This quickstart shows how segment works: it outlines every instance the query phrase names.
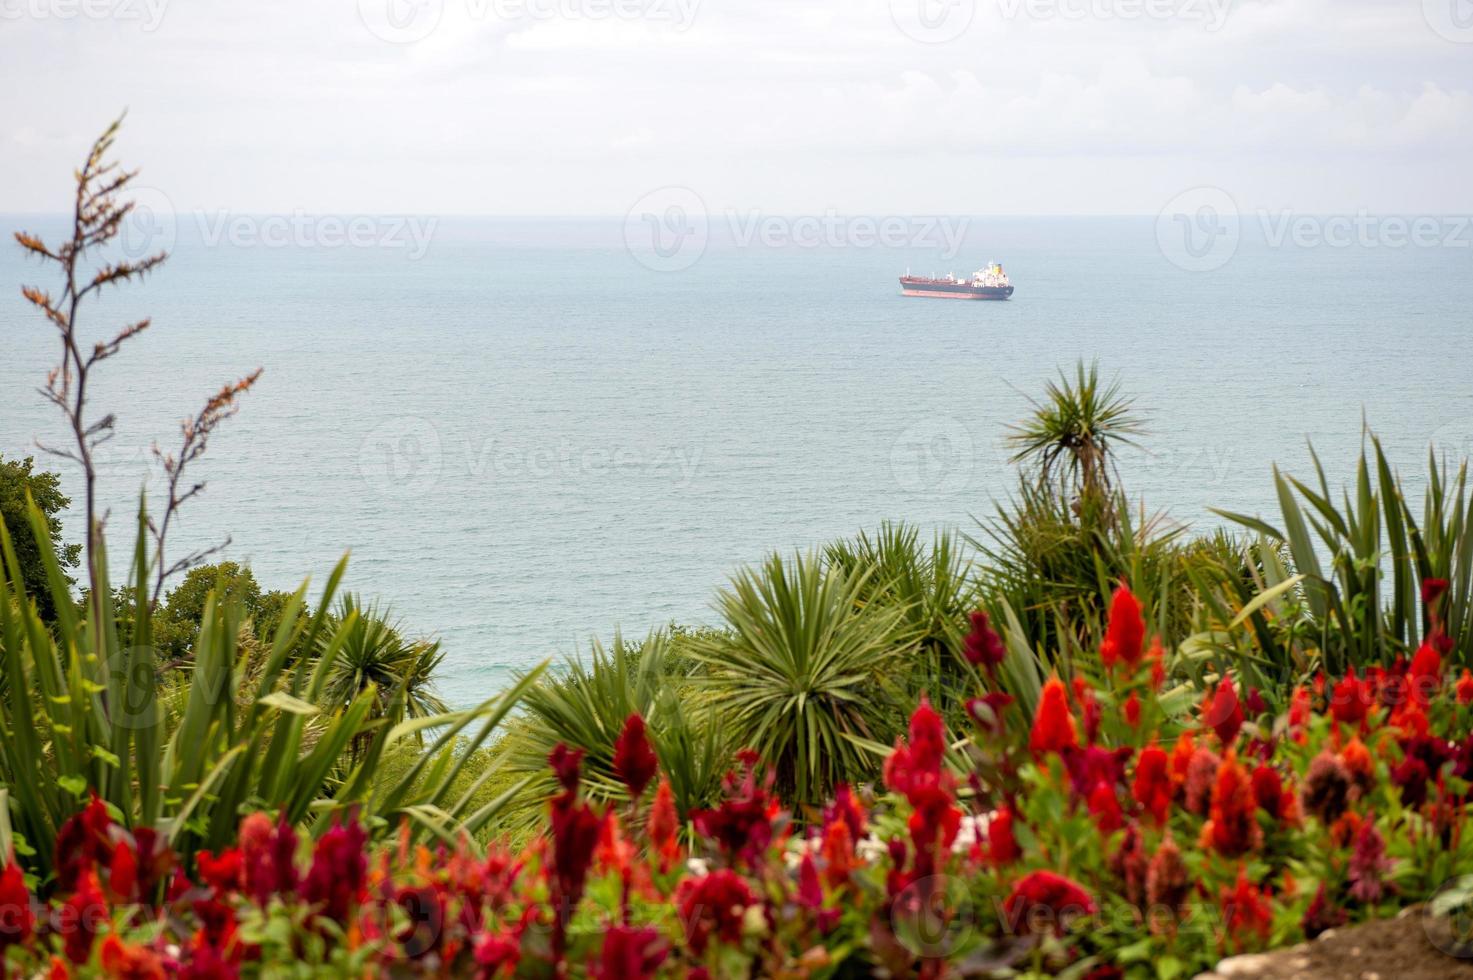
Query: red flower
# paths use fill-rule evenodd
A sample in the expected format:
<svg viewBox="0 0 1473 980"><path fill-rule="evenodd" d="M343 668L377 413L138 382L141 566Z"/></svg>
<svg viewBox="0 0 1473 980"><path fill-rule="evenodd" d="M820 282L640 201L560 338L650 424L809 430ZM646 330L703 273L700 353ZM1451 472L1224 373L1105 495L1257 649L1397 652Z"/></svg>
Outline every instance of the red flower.
<svg viewBox="0 0 1473 980"><path fill-rule="evenodd" d="M944 769L945 731L939 716L924 696L910 719L909 741L898 741L884 767L885 783L891 789L905 795L913 810L907 824L915 850L913 871L916 878L923 879L935 873L938 856L953 843L960 826L961 811L954 806L952 775Z"/></svg>
<svg viewBox="0 0 1473 980"><path fill-rule="evenodd" d="M1346 811L1351 783L1351 777L1342 761L1326 749L1312 761L1304 780L1301 796L1304 811L1318 816L1325 825L1333 824Z"/></svg>
<svg viewBox="0 0 1473 980"><path fill-rule="evenodd" d="M1244 714L1235 685L1230 677L1225 676L1219 682L1203 718L1206 725L1214 730L1225 748L1231 747L1244 722Z"/></svg>
<svg viewBox="0 0 1473 980"><path fill-rule="evenodd" d="M297 838L284 813L276 824L265 813L257 812L246 817L241 823L238 839L242 860L242 879L246 892L259 904L265 906L274 895L292 895L297 891L298 877L294 861L297 845Z"/></svg>
<svg viewBox="0 0 1473 980"><path fill-rule="evenodd" d="M1005 806L999 808L990 818L987 825L987 852L989 861L998 868L1012 864L1021 857L1021 849L1017 842L1013 831L1014 817L1012 810Z"/></svg>
<svg viewBox="0 0 1473 980"><path fill-rule="evenodd" d="M1101 659L1107 669L1112 669L1117 662L1123 663L1132 672L1141 660L1145 631L1140 604L1128 587L1123 582L1113 594L1106 633L1100 649Z"/></svg>
<svg viewBox="0 0 1473 980"><path fill-rule="evenodd" d="M981 609L970 614L972 630L964 641L963 654L972 665L985 667L990 671L1002 662L1006 655L1006 646L990 625L988 614Z"/></svg>
<svg viewBox="0 0 1473 980"><path fill-rule="evenodd" d="M1125 823L1114 784L1100 780L1089 794L1087 800L1087 807L1101 833L1108 834L1121 828Z"/></svg>
<svg viewBox="0 0 1473 980"><path fill-rule="evenodd" d="M31 897L26 887L22 870L12 855L0 873L0 963L4 960L5 951L10 945L24 944L33 936L35 920Z"/></svg>
<svg viewBox="0 0 1473 980"><path fill-rule="evenodd" d="M728 773L722 782L726 797L717 809L693 812L692 819L698 832L716 841L728 858L754 864L758 862L772 841L774 833L773 819L778 812L778 803L770 794L771 777L759 787L757 776L757 761L755 756L743 754L739 759L743 766L742 774Z"/></svg>
<svg viewBox="0 0 1473 980"><path fill-rule="evenodd" d="M676 900L688 945L697 956L702 955L713 938L720 942L735 943L740 940L743 917L747 907L758 900L744 879L730 869L721 869L706 875L682 880L676 891Z"/></svg>
<svg viewBox="0 0 1473 980"><path fill-rule="evenodd" d="M1140 725L1142 706L1137 693L1132 691L1122 706L1122 714L1127 724L1132 728L1136 728Z"/></svg>
<svg viewBox="0 0 1473 980"><path fill-rule="evenodd" d="M646 980L654 975L669 953L669 949L656 928L619 925L608 929L605 933L598 963L593 965L591 972L595 980Z"/></svg>
<svg viewBox="0 0 1473 980"><path fill-rule="evenodd" d="M88 867L80 873L75 892L66 900L58 911L55 927L64 937L64 952L72 963L80 965L89 961L99 926L109 921L109 910L95 871Z"/></svg>
<svg viewBox="0 0 1473 980"><path fill-rule="evenodd" d="M1345 910L1332 905L1328 898L1325 885L1321 883L1301 922L1301 926L1307 938L1313 940L1328 930L1342 926L1349 920Z"/></svg>
<svg viewBox="0 0 1473 980"><path fill-rule="evenodd" d="M1358 725L1364 721L1372 706L1372 697L1368 686L1356 674L1353 667L1346 677L1332 686L1330 706L1330 712L1335 721L1351 725Z"/></svg>
<svg viewBox="0 0 1473 980"><path fill-rule="evenodd" d="M1093 689L1079 676L1075 676L1071 682L1076 698L1081 710L1081 724L1084 740L1087 745L1092 745L1096 742L1102 720L1102 711Z"/></svg>
<svg viewBox="0 0 1473 980"><path fill-rule="evenodd" d="M1068 878L1048 871L1034 871L1015 883L1004 905L1004 916L1011 931L1017 936L1047 931L1062 935L1070 920L1076 916L1092 914L1098 910L1092 898L1082 886Z"/></svg>
<svg viewBox="0 0 1473 980"><path fill-rule="evenodd" d="M1216 753L1204 748L1198 748L1191 754L1184 785L1184 805L1188 811L1198 815L1207 815L1221 759Z"/></svg>
<svg viewBox="0 0 1473 980"><path fill-rule="evenodd" d="M1253 794L1258 806L1271 816L1277 819L1283 816L1284 790L1282 779L1277 770L1265 764L1260 764L1254 771L1252 777L1252 786Z"/></svg>
<svg viewBox="0 0 1473 980"><path fill-rule="evenodd" d="M1459 704L1466 705L1473 702L1473 672L1465 667L1456 685L1456 697Z"/></svg>
<svg viewBox="0 0 1473 980"><path fill-rule="evenodd" d="M1151 685L1153 690L1159 692L1164 683L1166 675L1164 663L1164 653L1159 635L1153 638L1152 644L1146 655L1151 667Z"/></svg>
<svg viewBox="0 0 1473 980"><path fill-rule="evenodd" d="M1307 737L1306 730L1311 713L1311 694L1304 686L1296 687L1292 695L1288 716L1288 726L1290 735L1293 740L1302 744Z"/></svg>
<svg viewBox="0 0 1473 980"><path fill-rule="evenodd" d="M550 754L549 760L564 791L552 799L550 817L553 856L549 870L549 898L554 916L552 946L553 962L562 962L566 936L566 926L583 894L589 868L600 834L602 823L591 807L577 800L582 752L559 743Z"/></svg>
<svg viewBox="0 0 1473 980"><path fill-rule="evenodd" d="M1235 857L1255 848L1261 840L1261 831L1256 821L1255 812L1257 803L1249 776L1237 761L1234 753L1229 751L1218 770L1211 802L1210 819L1203 831L1204 844L1224 856Z"/></svg>
<svg viewBox="0 0 1473 980"><path fill-rule="evenodd" d="M659 858L661 873L667 873L680 854L680 847L678 839L679 822L669 779L661 779L652 802L646 827L654 851Z"/></svg>
<svg viewBox="0 0 1473 980"><path fill-rule="evenodd" d="M116 844L109 864L108 891L113 901L120 903L129 903L138 900L138 862L137 857L128 841L120 840Z"/></svg>
<svg viewBox="0 0 1473 980"><path fill-rule="evenodd" d="M355 818L345 824L335 821L333 825L315 845L311 867L299 890L302 897L308 903L321 906L321 913L341 924L347 924L352 906L361 899L367 877L367 862L364 849L367 841L366 833Z"/></svg>
<svg viewBox="0 0 1473 980"><path fill-rule="evenodd" d="M1174 789L1168 766L1169 761L1166 752L1153 742L1141 752L1137 764L1132 789L1132 794L1137 803L1147 812L1158 826L1165 825L1174 793Z"/></svg>
<svg viewBox="0 0 1473 980"><path fill-rule="evenodd" d="M1440 578L1427 578L1422 581L1421 590L1423 603L1434 617L1438 615L1431 610L1435 610L1439 599L1448 591L1449 585L1448 580Z"/></svg>
<svg viewBox="0 0 1473 980"><path fill-rule="evenodd" d="M1044 685L1030 735L1030 747L1036 756L1059 751L1068 746L1077 746L1078 742L1074 719L1068 705L1066 690L1063 683L1055 676Z"/></svg>
<svg viewBox="0 0 1473 980"><path fill-rule="evenodd" d="M632 798L637 800L658 771L658 759L647 738L644 719L637 713L632 713L628 717L614 747L613 760L614 773L627 787Z"/></svg>
<svg viewBox="0 0 1473 980"><path fill-rule="evenodd" d="M232 891L240 885L242 869L242 861L241 852L236 848L227 848L217 858L210 850L201 850L195 857L200 876L206 884L222 892Z"/></svg>
<svg viewBox="0 0 1473 980"><path fill-rule="evenodd" d="M1419 647L1411 662L1407 678L1413 700L1420 705L1425 706L1440 686L1442 674L1442 657L1430 640Z"/></svg>
<svg viewBox="0 0 1473 980"><path fill-rule="evenodd" d="M1267 896L1249 882L1245 868L1240 867L1238 878L1234 889L1222 891L1222 901L1227 937L1240 949L1255 939L1260 946L1267 942L1272 922L1272 911Z"/></svg>
<svg viewBox="0 0 1473 980"><path fill-rule="evenodd" d="M164 980L166 975L163 963L158 955L144 947L127 945L115 934L110 934L103 940L100 956L102 969L110 980Z"/></svg>
<svg viewBox="0 0 1473 980"><path fill-rule="evenodd" d="M85 809L66 820L58 830L55 842L56 889L61 892L72 891L76 886L81 872L89 868L106 867L111 863L114 847L112 836L113 823L105 804L94 793Z"/></svg>

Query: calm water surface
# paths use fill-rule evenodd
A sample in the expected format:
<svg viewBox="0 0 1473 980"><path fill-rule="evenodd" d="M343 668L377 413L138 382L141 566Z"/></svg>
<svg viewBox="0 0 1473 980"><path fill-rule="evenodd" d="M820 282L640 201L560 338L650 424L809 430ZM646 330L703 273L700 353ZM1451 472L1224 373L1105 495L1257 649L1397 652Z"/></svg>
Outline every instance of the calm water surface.
<svg viewBox="0 0 1473 980"><path fill-rule="evenodd" d="M1153 219L977 219L954 260L925 248L763 248L714 239L690 268L654 272L623 248L620 222L441 220L421 259L400 248L205 244L185 226L168 265L146 285L109 297L93 324L150 314L155 325L99 376L95 400L121 417L104 469L115 551L122 546L152 440L173 443L176 422L223 382L259 365L266 373L198 470L210 487L185 513L178 549L232 539L227 556L250 564L265 587L292 587L309 573L317 582L350 549L349 587L385 599L412 630L437 635L449 650L442 687L456 704L487 696L518 668L586 646L588 636L710 618L712 593L733 569L774 549L804 548L890 518L970 530L1014 480L1000 440L1044 380L1079 358L1099 358L1151 415L1146 450L1122 457L1127 486L1179 520L1208 526L1207 506L1272 513L1271 463L1307 472L1306 439L1340 475L1359 446L1363 412L1403 470L1418 466L1430 442L1465 451L1473 434L1473 362L1466 341L1473 301L1473 255L1468 248L1273 247L1250 227L1230 263L1213 272L1185 272L1162 256ZM27 454L35 437L59 440L61 429L35 390L56 355L53 333L18 297L20 283L52 284L47 273L10 245L0 249L0 454ZM991 258L1004 262L1018 290L1008 304L901 299L894 277L905 270L968 273ZM5 225L56 233L54 218L8 218Z"/></svg>

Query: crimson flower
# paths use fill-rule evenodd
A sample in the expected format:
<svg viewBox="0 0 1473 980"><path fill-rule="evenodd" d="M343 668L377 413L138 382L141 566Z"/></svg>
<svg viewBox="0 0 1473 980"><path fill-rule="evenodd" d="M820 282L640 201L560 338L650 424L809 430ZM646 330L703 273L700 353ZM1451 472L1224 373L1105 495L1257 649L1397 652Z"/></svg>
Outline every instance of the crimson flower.
<svg viewBox="0 0 1473 980"><path fill-rule="evenodd" d="M637 800L658 771L658 759L647 738L645 722L641 715L636 712L629 715L615 743L612 762L615 775L626 785L632 798Z"/></svg>
<svg viewBox="0 0 1473 980"><path fill-rule="evenodd" d="M1006 653L1006 646L996 632L991 628L988 614L981 609L970 614L971 630L964 642L963 653L967 660L975 666L982 666L991 671L1004 660Z"/></svg>
<svg viewBox="0 0 1473 980"><path fill-rule="evenodd" d="M1357 835L1355 847L1349 865L1350 895L1358 900L1371 905L1381 900L1386 889L1382 875L1391 870L1393 862L1386 857L1386 844L1376 828L1373 820L1368 819L1362 825Z"/></svg>
<svg viewBox="0 0 1473 980"><path fill-rule="evenodd" d="M265 906L274 895L290 895L296 892L298 881L295 860L298 838L283 812L278 823L273 821L265 813L257 812L246 817L241 823L238 839L242 860L242 879L246 892L259 904Z"/></svg>
<svg viewBox="0 0 1473 980"><path fill-rule="evenodd" d="M316 842L310 869L299 890L302 898L308 903L321 906L321 913L341 924L347 924L352 906L361 899L367 877L367 862L364 849L367 841L366 832L355 818L341 824L335 818L333 826Z"/></svg>
<svg viewBox="0 0 1473 980"><path fill-rule="evenodd" d="M1255 811L1257 806L1251 779L1237 760L1233 752L1229 751L1218 770L1212 796L1209 821L1203 830L1204 843L1223 856L1235 857L1254 849L1261 840L1261 831L1256 821Z"/></svg>
<svg viewBox="0 0 1473 980"><path fill-rule="evenodd" d="M1304 811L1316 815L1325 825L1333 824L1346 811L1351 783L1351 777L1343 762L1326 749L1312 760L1301 791L1301 800Z"/></svg>
<svg viewBox="0 0 1473 980"><path fill-rule="evenodd" d="M924 695L910 719L909 740L900 740L884 764L884 778L888 788L905 795L912 808L907 826L915 849L913 876L919 880L935 874L939 853L950 847L960 827L961 812L954 804L952 775L944 769L945 732L940 718Z"/></svg>
<svg viewBox="0 0 1473 980"><path fill-rule="evenodd" d="M112 836L113 823L106 806L94 793L85 809L66 820L58 830L55 842L55 862L57 891L72 891L76 886L81 872L87 868L106 867L111 863L114 847Z"/></svg>
<svg viewBox="0 0 1473 980"><path fill-rule="evenodd" d="M1240 948L1255 938L1259 945L1267 942L1272 922L1272 911L1267 895L1249 882L1245 868L1240 866L1239 873L1235 887L1230 890L1224 889L1222 893L1224 920L1228 937Z"/></svg>
<svg viewBox="0 0 1473 980"><path fill-rule="evenodd" d="M1036 756L1059 751L1068 746L1078 746L1074 717L1070 711L1064 684L1055 675L1044 685L1030 735L1030 748Z"/></svg>
<svg viewBox="0 0 1473 980"><path fill-rule="evenodd" d="M1132 787L1132 795L1136 801L1158 826L1166 823L1174 793L1174 788L1168 766L1168 755L1154 742L1142 750L1138 759Z"/></svg>
<svg viewBox="0 0 1473 980"><path fill-rule="evenodd" d="M1267 764L1259 764L1252 774L1252 789L1257 806L1276 819L1284 815L1285 793L1281 776L1277 770Z"/></svg>
<svg viewBox="0 0 1473 980"><path fill-rule="evenodd" d="M999 867L1009 865L1021 858L1021 849L1016 840L1013 829L1014 817L1012 810L1005 806L999 808L990 818L987 825L987 855L993 865Z"/></svg>
<svg viewBox="0 0 1473 980"><path fill-rule="evenodd" d="M677 888L675 899L690 949L698 956L703 955L711 940L733 944L740 940L743 919L746 908L758 900L744 878L729 869L720 869L709 874L682 880Z"/></svg>
<svg viewBox="0 0 1473 980"><path fill-rule="evenodd" d="M95 871L89 867L81 871L74 892L62 905L57 914L56 930L64 935L64 949L67 959L78 965L85 964L90 958L99 924L110 920L109 910Z"/></svg>
<svg viewBox="0 0 1473 980"><path fill-rule="evenodd" d="M1145 626L1139 602L1123 581L1113 594L1106 632L1100 648L1101 659L1107 669L1112 669L1118 661L1133 671L1141 660L1145 635Z"/></svg>
<svg viewBox="0 0 1473 980"><path fill-rule="evenodd" d="M1350 725L1362 724L1372 707L1372 697L1368 686L1357 676L1354 667L1344 678L1333 685L1331 691L1330 712L1335 721Z"/></svg>
<svg viewBox="0 0 1473 980"><path fill-rule="evenodd" d="M1047 871L1034 871L1015 883L1004 905L1004 916L1010 930L1017 936L1049 931L1062 935L1070 920L1080 915L1089 915L1098 911L1095 902L1083 887L1069 878Z"/></svg>
<svg viewBox="0 0 1473 980"><path fill-rule="evenodd" d="M1325 886L1321 883L1301 922L1301 926L1307 939L1313 940L1328 930L1342 926L1348 921L1348 915L1344 909L1332 904L1328 897Z"/></svg>
<svg viewBox="0 0 1473 980"><path fill-rule="evenodd" d="M675 860L679 857L680 847L678 839L679 821L672 790L668 779L661 779L652 802L646 826L653 850L659 858L661 872L668 872Z"/></svg>
<svg viewBox="0 0 1473 980"><path fill-rule="evenodd" d="M606 930L598 962L592 966L591 974L596 980L645 980L654 976L669 954L669 948L656 928L619 925Z"/></svg>
<svg viewBox="0 0 1473 980"><path fill-rule="evenodd" d="M228 848L220 853L217 858L210 850L203 850L197 853L196 862L199 873L204 882L222 892L232 891L240 885L242 870L242 858L240 850L236 848Z"/></svg>
<svg viewBox="0 0 1473 980"><path fill-rule="evenodd" d="M25 885L23 872L12 855L0 873L0 962L3 962L5 951L9 946L26 943L33 935L35 920L31 897Z"/></svg>
<svg viewBox="0 0 1473 980"><path fill-rule="evenodd" d="M1206 724L1215 731L1225 748L1232 745L1244 722L1244 714L1235 685L1230 677L1224 676L1218 684L1203 719Z"/></svg>
<svg viewBox="0 0 1473 980"><path fill-rule="evenodd" d="M1178 914L1190 893L1192 885L1188 870L1178 847L1169 833L1156 850L1147 868L1146 885L1146 899L1150 906L1167 908Z"/></svg>
<svg viewBox="0 0 1473 980"><path fill-rule="evenodd" d="M567 924L584 891L589 867L599 838L602 822L590 806L577 800L582 752L559 743L550 754L549 760L564 791L552 799L550 817L553 856L551 862L549 888L554 917L552 944L553 960L560 963L563 956Z"/></svg>
<svg viewBox="0 0 1473 980"><path fill-rule="evenodd" d="M716 841L728 858L754 864L758 863L774 837L773 819L778 812L778 804L770 792L770 776L762 785L758 784L756 756L748 754L739 757L743 767L742 774L728 773L722 782L725 796L720 806L712 810L697 811L692 814L692 820L700 833Z"/></svg>
<svg viewBox="0 0 1473 980"><path fill-rule="evenodd" d="M1455 686L1456 697L1459 704L1466 705L1473 702L1473 672L1465 667Z"/></svg>
<svg viewBox="0 0 1473 980"><path fill-rule="evenodd" d="M1442 658L1431 639L1418 648L1411 662L1407 676L1412 698L1420 705L1428 705L1431 696L1440 687L1442 674Z"/></svg>
<svg viewBox="0 0 1473 980"><path fill-rule="evenodd" d="M1122 714L1127 724L1133 729L1140 726L1142 707L1138 694L1133 690L1122 706Z"/></svg>

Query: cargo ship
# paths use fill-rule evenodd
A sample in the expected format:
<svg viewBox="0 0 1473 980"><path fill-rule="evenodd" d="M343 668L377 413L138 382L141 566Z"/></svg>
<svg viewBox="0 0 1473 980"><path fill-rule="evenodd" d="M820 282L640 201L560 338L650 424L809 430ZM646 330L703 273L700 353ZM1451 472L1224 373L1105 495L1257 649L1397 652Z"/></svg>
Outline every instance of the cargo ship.
<svg viewBox="0 0 1473 980"><path fill-rule="evenodd" d="M990 263L985 269L978 270L970 280L959 279L949 274L942 278L913 276L908 273L900 278L903 295L908 296L981 300L1007 300L1015 289L1009 282L1007 275L999 264Z"/></svg>

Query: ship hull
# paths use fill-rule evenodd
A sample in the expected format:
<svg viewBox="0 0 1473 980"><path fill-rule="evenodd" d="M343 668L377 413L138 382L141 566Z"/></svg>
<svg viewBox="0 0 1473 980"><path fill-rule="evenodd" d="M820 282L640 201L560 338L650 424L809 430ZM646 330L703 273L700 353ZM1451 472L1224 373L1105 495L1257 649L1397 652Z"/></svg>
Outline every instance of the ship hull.
<svg viewBox="0 0 1473 980"><path fill-rule="evenodd" d="M968 283L955 283L909 280L903 277L900 281L903 296L976 300L1007 300L1012 294L1014 289L1011 285L1005 286L974 286Z"/></svg>

